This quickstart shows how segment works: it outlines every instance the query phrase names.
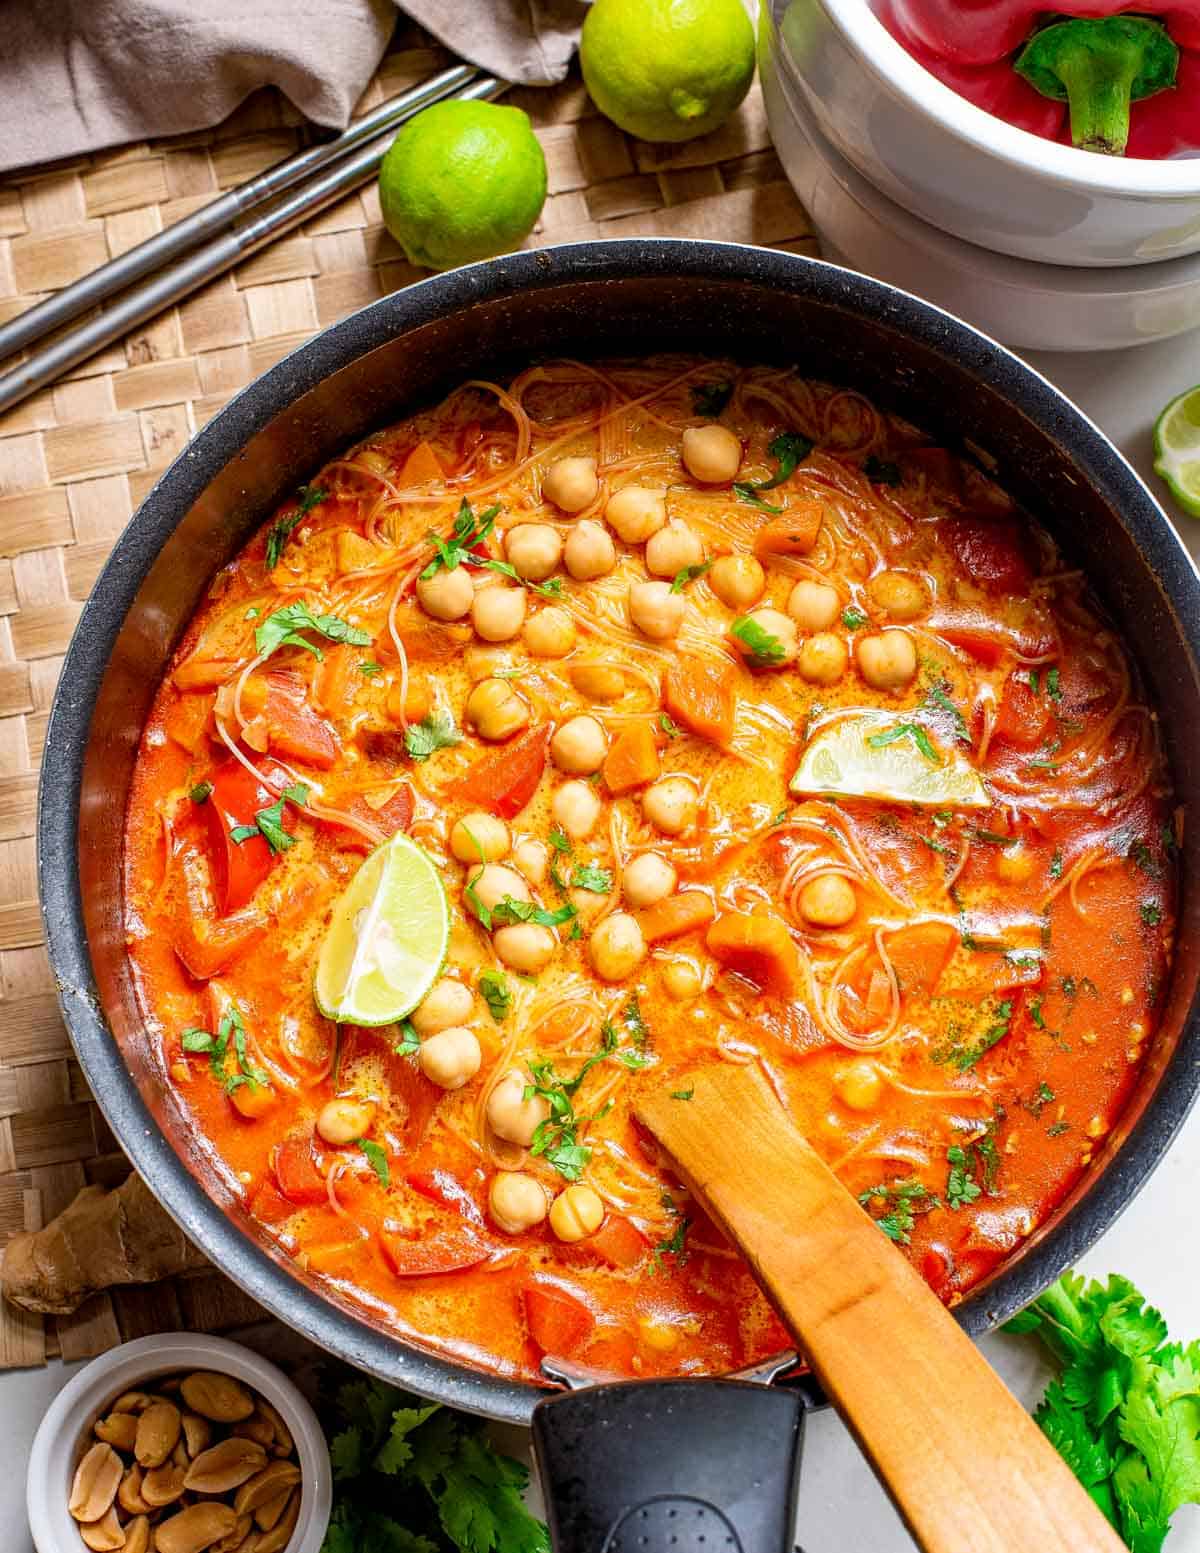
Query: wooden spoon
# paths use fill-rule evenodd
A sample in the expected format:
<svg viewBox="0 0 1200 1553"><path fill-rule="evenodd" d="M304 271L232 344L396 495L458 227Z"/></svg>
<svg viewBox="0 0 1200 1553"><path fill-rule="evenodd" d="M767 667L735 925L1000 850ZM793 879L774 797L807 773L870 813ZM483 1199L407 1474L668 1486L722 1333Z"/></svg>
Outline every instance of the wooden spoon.
<svg viewBox="0 0 1200 1553"><path fill-rule="evenodd" d="M673 1092L693 1090L686 1103L665 1090L646 1094L635 1106L636 1115L670 1155L686 1185L737 1247L886 1488L919 1546L929 1553L1027 1553L1038 1548L1063 1553L1122 1553L1124 1544L1032 1419L903 1255L889 1243L798 1131L759 1074L751 1067L722 1064L671 1082Z"/></svg>

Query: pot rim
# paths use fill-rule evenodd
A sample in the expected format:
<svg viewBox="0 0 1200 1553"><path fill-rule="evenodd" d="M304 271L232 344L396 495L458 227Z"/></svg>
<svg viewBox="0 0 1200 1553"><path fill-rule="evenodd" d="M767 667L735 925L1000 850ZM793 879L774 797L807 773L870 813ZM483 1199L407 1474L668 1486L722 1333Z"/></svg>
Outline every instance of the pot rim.
<svg viewBox="0 0 1200 1553"><path fill-rule="evenodd" d="M159 551L217 472L263 427L322 380L388 341L448 314L529 291L648 278L707 280L805 294L898 331L963 367L1068 447L1080 475L1107 492L1180 618L1194 665L1200 662L1200 574L1153 495L1105 435L1040 374L969 324L900 289L813 258L745 245L683 238L630 238L576 243L508 255L428 278L369 305L316 335L242 390L205 426L158 480L117 541L87 601L64 660L46 731L43 766L55 779L40 783L37 822L38 883L48 950L64 1021L93 1096L115 1136L166 1211L219 1268L271 1313L334 1355L381 1378L459 1408L526 1424L543 1388L470 1367L383 1330L303 1284L233 1221L197 1180L154 1120L105 1022L92 974L77 868L81 783L93 708L122 622ZM1200 993L1195 988L1172 1061L1117 1154L1051 1231L956 1308L953 1314L972 1336L991 1328L1029 1302L1083 1253L1129 1204L1174 1139L1200 1090Z"/></svg>
<svg viewBox="0 0 1200 1553"><path fill-rule="evenodd" d="M1066 187L1088 194L1149 203L1170 199L1200 198L1200 157L1160 160L1106 156L1059 144L1007 123L958 94L919 63L887 29L868 0L817 0L848 46L887 89L917 115L929 119L947 134L986 156L1004 163L1038 183Z"/></svg>

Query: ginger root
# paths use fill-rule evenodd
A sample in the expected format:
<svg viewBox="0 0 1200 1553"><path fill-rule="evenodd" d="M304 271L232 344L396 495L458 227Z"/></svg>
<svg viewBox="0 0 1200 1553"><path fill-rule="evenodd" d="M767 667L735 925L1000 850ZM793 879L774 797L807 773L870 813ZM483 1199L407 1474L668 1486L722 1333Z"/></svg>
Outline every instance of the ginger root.
<svg viewBox="0 0 1200 1553"><path fill-rule="evenodd" d="M7 1246L0 1267L0 1289L11 1304L32 1312L59 1315L71 1314L93 1294L118 1285L152 1282L204 1263L202 1255L194 1249L135 1172L113 1191L96 1185L85 1187L67 1208L41 1230L16 1236Z"/></svg>

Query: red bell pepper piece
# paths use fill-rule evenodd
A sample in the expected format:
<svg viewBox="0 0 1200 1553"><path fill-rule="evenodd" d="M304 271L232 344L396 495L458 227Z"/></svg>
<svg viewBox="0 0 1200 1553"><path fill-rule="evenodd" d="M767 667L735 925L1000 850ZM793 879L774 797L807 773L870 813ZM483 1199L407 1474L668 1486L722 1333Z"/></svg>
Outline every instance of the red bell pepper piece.
<svg viewBox="0 0 1200 1553"><path fill-rule="evenodd" d="M649 1243L637 1228L624 1216L609 1212L599 1230L580 1244L615 1268L630 1268L639 1264L650 1251Z"/></svg>
<svg viewBox="0 0 1200 1553"><path fill-rule="evenodd" d="M318 1168L311 1137L302 1135L295 1135L283 1141L275 1151L273 1166L278 1188L284 1198L295 1205L314 1205L327 1200L327 1182Z"/></svg>
<svg viewBox="0 0 1200 1553"><path fill-rule="evenodd" d="M278 797L237 760L230 759L211 775L212 791L203 806L209 832L212 873L218 909L222 915L238 910L248 902L271 869L273 856L264 835L257 832L239 841L233 839L234 832L243 827L254 827L257 812L274 804ZM271 768L263 773L281 787L290 779L278 768Z"/></svg>
<svg viewBox="0 0 1200 1553"><path fill-rule="evenodd" d="M407 1174L406 1181L416 1191L431 1200L456 1209L462 1218L479 1226L483 1224L482 1212L465 1187L447 1169L435 1167L427 1170L415 1170Z"/></svg>
<svg viewBox="0 0 1200 1553"><path fill-rule="evenodd" d="M332 727L307 701L303 684L290 675L270 672L267 677L267 696L264 715L271 750L279 756L296 760L318 769L332 769L340 756L340 744Z"/></svg>
<svg viewBox="0 0 1200 1553"><path fill-rule="evenodd" d="M434 1230L419 1238L408 1238L395 1232L381 1231L379 1237L381 1249L392 1273L399 1278L433 1276L466 1270L480 1264L499 1248L465 1226L453 1226Z"/></svg>
<svg viewBox="0 0 1200 1553"><path fill-rule="evenodd" d="M550 726L541 726L524 735L508 746L478 760L455 787L458 796L506 820L512 820L532 798L544 771L551 734Z"/></svg>
<svg viewBox="0 0 1200 1553"><path fill-rule="evenodd" d="M1015 521L979 519L964 516L945 520L940 525L941 536L971 580L989 589L1011 594L1024 595L1032 579L1032 569L1026 552L1024 532Z"/></svg>
<svg viewBox="0 0 1200 1553"><path fill-rule="evenodd" d="M1009 676L1000 701L993 738L1019 749L1030 750L1041 744L1045 740L1052 715L1052 706L1046 696L1035 694L1029 681L1029 671L1023 670Z"/></svg>
<svg viewBox="0 0 1200 1553"><path fill-rule="evenodd" d="M531 1339L542 1352L565 1357L570 1356L586 1342L594 1327L594 1318L584 1303L558 1286L534 1281L525 1287L522 1295L526 1321Z"/></svg>
<svg viewBox="0 0 1200 1553"><path fill-rule="evenodd" d="M377 829L389 838L400 831L407 830L414 811L414 799L411 787L404 783L380 809L372 809L358 793L338 802L338 808ZM371 850L372 842L362 833L333 819L322 819L322 823L334 834L338 844L344 847L357 847L365 851Z"/></svg>

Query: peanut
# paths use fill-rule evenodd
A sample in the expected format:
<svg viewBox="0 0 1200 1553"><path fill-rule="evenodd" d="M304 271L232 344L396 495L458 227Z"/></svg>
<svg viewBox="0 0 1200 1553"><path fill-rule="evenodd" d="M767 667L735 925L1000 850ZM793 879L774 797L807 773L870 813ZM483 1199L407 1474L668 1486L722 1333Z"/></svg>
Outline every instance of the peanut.
<svg viewBox="0 0 1200 1553"><path fill-rule="evenodd" d="M276 1498L281 1498L279 1509L281 1513L288 1492L300 1481L300 1472L295 1463L277 1460L269 1463L240 1487L234 1500L234 1507L238 1514L255 1512Z"/></svg>
<svg viewBox="0 0 1200 1553"><path fill-rule="evenodd" d="M149 1553L152 1546L152 1529L148 1519L143 1513L132 1518L124 1527L125 1540L123 1553Z"/></svg>
<svg viewBox="0 0 1200 1553"><path fill-rule="evenodd" d="M236 1424L231 1428L231 1434L240 1437L255 1441L265 1448L270 1448L274 1441L274 1430L269 1421L257 1409L250 1418Z"/></svg>
<svg viewBox="0 0 1200 1553"><path fill-rule="evenodd" d="M245 1543L251 1532L253 1525L251 1515L239 1515L234 1530L228 1535L212 1546L211 1553L234 1553Z"/></svg>
<svg viewBox="0 0 1200 1553"><path fill-rule="evenodd" d="M106 1417L98 1420L94 1426L94 1433L98 1439L111 1445L118 1450L130 1453L134 1451L138 1421L136 1415L126 1412L113 1412Z"/></svg>
<svg viewBox="0 0 1200 1553"><path fill-rule="evenodd" d="M138 1390L131 1390L121 1395L111 1405L111 1412L140 1414L156 1399L148 1393Z"/></svg>
<svg viewBox="0 0 1200 1553"><path fill-rule="evenodd" d="M187 1489L206 1494L222 1494L243 1484L266 1466L267 1460L265 1449L257 1442L240 1438L230 1437L209 1448L196 1457L188 1469L184 1481Z"/></svg>
<svg viewBox="0 0 1200 1553"><path fill-rule="evenodd" d="M294 1450L294 1442L285 1422L278 1410L264 1398L260 1397L257 1403L257 1411L271 1424L274 1434L275 1454L282 1456L290 1456Z"/></svg>
<svg viewBox="0 0 1200 1553"><path fill-rule="evenodd" d="M174 1403L159 1397L138 1417L134 1453L139 1464L148 1470L162 1466L171 1455L180 1437L181 1413Z"/></svg>
<svg viewBox="0 0 1200 1553"><path fill-rule="evenodd" d="M176 1501L184 1492L185 1469L172 1462L146 1472L142 1482L142 1497L153 1511Z"/></svg>
<svg viewBox="0 0 1200 1553"><path fill-rule="evenodd" d="M148 1515L152 1508L142 1496L143 1469L135 1463L124 1475L117 1493L117 1504L131 1515Z"/></svg>
<svg viewBox="0 0 1200 1553"><path fill-rule="evenodd" d="M117 1452L108 1443L98 1442L85 1453L76 1470L68 1506L70 1514L79 1522L92 1522L100 1520L112 1504L123 1474L123 1465Z"/></svg>
<svg viewBox="0 0 1200 1553"><path fill-rule="evenodd" d="M110 1504L104 1516L93 1522L81 1524L79 1528L81 1537L86 1546L98 1553L112 1553L124 1547L126 1540L126 1534L117 1516L115 1507Z"/></svg>
<svg viewBox="0 0 1200 1553"><path fill-rule="evenodd" d="M197 1414L188 1412L182 1415L182 1426L185 1445L189 1457L196 1457L210 1445L212 1437L212 1429L209 1421Z"/></svg>
<svg viewBox="0 0 1200 1553"><path fill-rule="evenodd" d="M254 1519L261 1532L270 1531L277 1523L290 1502L290 1489L286 1489L267 1501L254 1512Z"/></svg>
<svg viewBox="0 0 1200 1553"><path fill-rule="evenodd" d="M201 1503L190 1506L161 1522L155 1529L155 1553L202 1553L231 1534L237 1526L237 1516L230 1506L216 1503Z"/></svg>
<svg viewBox="0 0 1200 1553"><path fill-rule="evenodd" d="M197 1372L186 1377L181 1384L182 1395L188 1409L218 1423L234 1423L248 1418L253 1414L255 1406L254 1399L248 1389L232 1377L212 1372Z"/></svg>
<svg viewBox="0 0 1200 1553"><path fill-rule="evenodd" d="M271 1529L258 1532L254 1553L282 1553L290 1541L298 1519L301 1495L299 1489L294 1489L281 1517Z"/></svg>

